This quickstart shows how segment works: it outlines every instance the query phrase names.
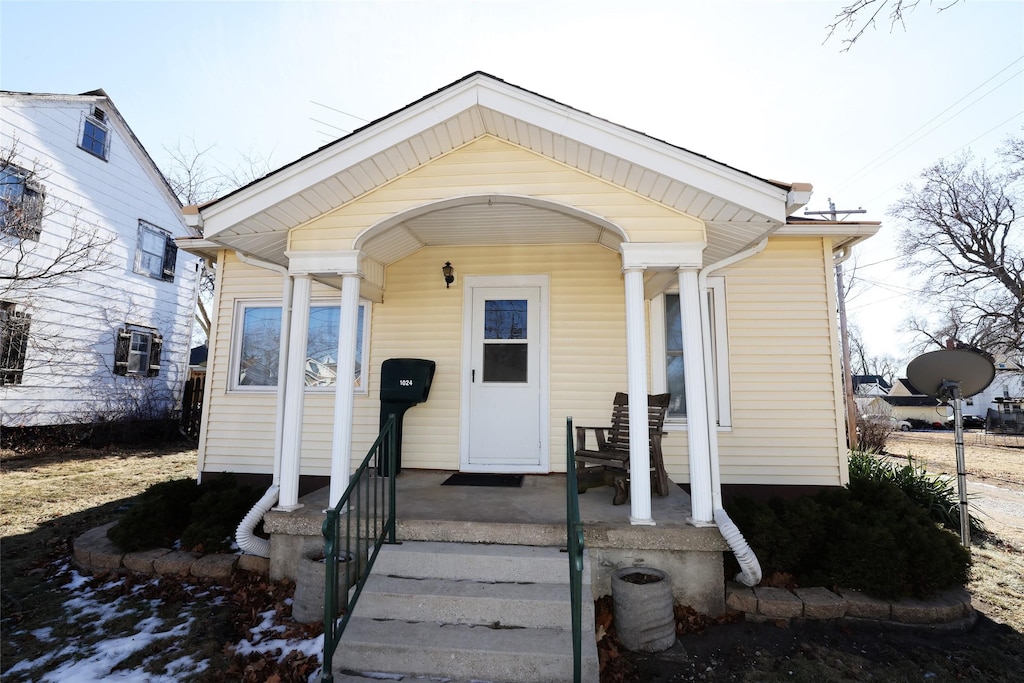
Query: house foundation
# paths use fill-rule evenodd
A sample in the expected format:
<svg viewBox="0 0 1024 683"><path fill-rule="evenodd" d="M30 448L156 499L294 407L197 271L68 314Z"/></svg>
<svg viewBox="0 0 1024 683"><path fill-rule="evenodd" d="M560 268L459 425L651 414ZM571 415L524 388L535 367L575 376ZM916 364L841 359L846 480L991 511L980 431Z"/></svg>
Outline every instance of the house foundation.
<svg viewBox="0 0 1024 683"><path fill-rule="evenodd" d="M580 496L580 514L584 527L585 543L592 560L592 589L594 599L611 593L611 574L617 568L631 566L655 567L667 573L672 580L674 600L714 617L725 612L723 554L730 550L716 527L695 527L684 522L690 514L688 495L674 484L668 497L654 497L651 505L655 525L640 527L630 524L628 505L613 506L614 490L610 487L595 488ZM565 547L565 474L526 476L521 487L507 488L469 486L441 486L452 472L415 470L405 470L396 481L397 537L399 541L429 541ZM264 526L271 535L270 575L272 579L296 579L298 560L304 552L323 546L322 528L329 490L323 489L301 498L302 508L288 512L273 510L265 515Z"/></svg>

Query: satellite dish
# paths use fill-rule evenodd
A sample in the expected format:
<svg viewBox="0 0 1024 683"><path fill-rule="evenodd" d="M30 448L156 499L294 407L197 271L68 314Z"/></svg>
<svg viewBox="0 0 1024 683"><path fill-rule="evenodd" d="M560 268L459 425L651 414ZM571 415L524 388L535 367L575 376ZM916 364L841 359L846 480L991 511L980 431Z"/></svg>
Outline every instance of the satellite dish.
<svg viewBox="0 0 1024 683"><path fill-rule="evenodd" d="M907 378L913 386L927 395L940 398L950 398L949 383L958 383L961 397L971 397L987 388L995 378L995 369L993 363L986 357L970 351L953 349L930 352L913 359L907 367Z"/></svg>
<svg viewBox="0 0 1024 683"><path fill-rule="evenodd" d="M955 441L960 509L961 540L965 548L970 547L970 521L968 507L962 420L962 398L973 396L988 387L994 379L995 371L993 363L987 357L965 350L950 349L926 353L912 360L907 367L907 378L914 387L928 395L953 402Z"/></svg>

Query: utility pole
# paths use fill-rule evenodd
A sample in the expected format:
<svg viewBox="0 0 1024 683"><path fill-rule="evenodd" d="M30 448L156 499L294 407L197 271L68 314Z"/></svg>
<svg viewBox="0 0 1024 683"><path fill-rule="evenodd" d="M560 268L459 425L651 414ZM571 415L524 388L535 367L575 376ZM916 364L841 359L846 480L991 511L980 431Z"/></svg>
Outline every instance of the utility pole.
<svg viewBox="0 0 1024 683"><path fill-rule="evenodd" d="M834 256L841 343L848 443L851 450L856 450L857 446L856 419L856 405L854 399L852 380L851 358L845 301L845 295L843 269L843 262L848 259L852 252L847 247L839 256ZM838 222L838 214L842 213L845 217L851 214L862 214L867 212L863 209L836 210L834 202L829 198L829 211L804 211L804 215L828 215L833 222Z"/></svg>

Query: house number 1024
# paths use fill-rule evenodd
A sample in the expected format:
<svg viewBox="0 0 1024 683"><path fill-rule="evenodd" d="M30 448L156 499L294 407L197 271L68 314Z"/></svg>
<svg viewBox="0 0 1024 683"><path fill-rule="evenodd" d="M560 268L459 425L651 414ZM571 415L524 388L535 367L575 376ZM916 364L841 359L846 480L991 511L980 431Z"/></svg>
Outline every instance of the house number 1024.
<svg viewBox="0 0 1024 683"><path fill-rule="evenodd" d="M414 382L410 379L400 379L399 381L399 385L402 386L413 386Z"/></svg>

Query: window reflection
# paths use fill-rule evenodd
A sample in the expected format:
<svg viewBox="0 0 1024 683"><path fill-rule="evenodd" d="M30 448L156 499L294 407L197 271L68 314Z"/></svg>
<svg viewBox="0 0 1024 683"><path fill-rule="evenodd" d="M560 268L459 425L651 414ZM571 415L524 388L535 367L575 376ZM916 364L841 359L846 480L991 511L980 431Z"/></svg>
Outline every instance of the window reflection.
<svg viewBox="0 0 1024 683"><path fill-rule="evenodd" d="M527 339L527 300L485 300L484 334L485 339Z"/></svg>
<svg viewBox="0 0 1024 683"><path fill-rule="evenodd" d="M276 306L252 306L244 309L242 324L242 336L237 385L275 387L278 382L279 349L281 329L281 308ZM340 308L336 306L311 306L307 333L307 351L304 371L306 386L328 387L337 384L337 357L340 322ZM362 385L363 345L365 306L359 305L356 338L356 357L353 386L359 389Z"/></svg>

